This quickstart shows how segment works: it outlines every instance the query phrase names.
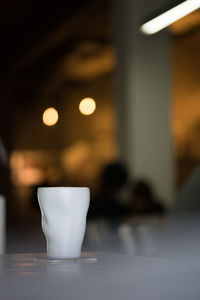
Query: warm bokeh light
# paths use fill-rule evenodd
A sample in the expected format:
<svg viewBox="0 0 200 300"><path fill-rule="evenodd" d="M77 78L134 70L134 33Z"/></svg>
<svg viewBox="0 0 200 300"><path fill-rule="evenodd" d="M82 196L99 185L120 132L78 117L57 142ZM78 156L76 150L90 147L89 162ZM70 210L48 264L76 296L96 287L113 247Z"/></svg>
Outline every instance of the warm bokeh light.
<svg viewBox="0 0 200 300"><path fill-rule="evenodd" d="M79 109L82 114L87 115L91 115L93 112L94 114L94 112L96 108L96 103L94 99L90 98L86 98L82 99L79 105Z"/></svg>
<svg viewBox="0 0 200 300"><path fill-rule="evenodd" d="M41 184L44 180L44 172L40 166L36 163L28 152L24 151L13 151L11 154L10 158L11 176L12 183L16 186L31 186Z"/></svg>
<svg viewBox="0 0 200 300"><path fill-rule="evenodd" d="M47 126L52 126L56 124L58 120L58 113L56 109L52 107L50 107L46 109L43 114L43 123Z"/></svg>

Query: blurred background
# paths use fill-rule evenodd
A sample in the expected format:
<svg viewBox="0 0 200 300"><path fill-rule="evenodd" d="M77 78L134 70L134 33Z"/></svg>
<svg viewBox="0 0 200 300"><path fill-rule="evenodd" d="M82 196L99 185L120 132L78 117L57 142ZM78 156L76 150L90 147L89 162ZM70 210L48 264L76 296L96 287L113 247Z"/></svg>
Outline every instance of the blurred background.
<svg viewBox="0 0 200 300"><path fill-rule="evenodd" d="M153 35L145 35L139 30L143 20L168 5L178 3L176 0L141 0L108 0L40 1L8 0L1 3L1 72L0 162L0 193L6 198L6 252L45 252L45 242L40 226L40 215L36 191L38 186L88 186L91 190L91 203L88 215L88 226L84 247L88 250L113 250L132 253L141 253L155 250L154 239L168 215L175 210L179 195L200 163L200 13L199 9L178 20L165 29ZM196 191L194 198L199 195Z"/></svg>

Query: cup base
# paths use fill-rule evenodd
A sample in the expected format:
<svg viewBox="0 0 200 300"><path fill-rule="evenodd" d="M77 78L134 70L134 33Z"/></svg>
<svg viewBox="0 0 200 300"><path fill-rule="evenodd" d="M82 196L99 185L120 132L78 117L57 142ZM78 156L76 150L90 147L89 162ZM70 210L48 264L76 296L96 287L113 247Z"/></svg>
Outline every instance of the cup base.
<svg viewBox="0 0 200 300"><path fill-rule="evenodd" d="M52 258L47 256L47 254L42 254L44 253L39 254L35 257L33 259L34 261L50 263L56 263L73 262L82 262L86 261L91 262L96 262L97 260L97 258L91 253L83 252L80 257L74 258Z"/></svg>

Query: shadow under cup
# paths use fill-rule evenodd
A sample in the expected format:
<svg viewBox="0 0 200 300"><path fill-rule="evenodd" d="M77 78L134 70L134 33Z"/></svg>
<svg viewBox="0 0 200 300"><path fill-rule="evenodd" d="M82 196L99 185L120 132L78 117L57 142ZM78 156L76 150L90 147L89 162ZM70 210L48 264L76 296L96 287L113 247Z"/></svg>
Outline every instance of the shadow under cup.
<svg viewBox="0 0 200 300"><path fill-rule="evenodd" d="M43 187L38 189L38 200L41 212L42 222L42 229L46 238L47 244L47 256L50 258L60 259L77 258L81 256L81 249L86 227L86 218L90 200L90 193L89 188L85 187Z"/></svg>

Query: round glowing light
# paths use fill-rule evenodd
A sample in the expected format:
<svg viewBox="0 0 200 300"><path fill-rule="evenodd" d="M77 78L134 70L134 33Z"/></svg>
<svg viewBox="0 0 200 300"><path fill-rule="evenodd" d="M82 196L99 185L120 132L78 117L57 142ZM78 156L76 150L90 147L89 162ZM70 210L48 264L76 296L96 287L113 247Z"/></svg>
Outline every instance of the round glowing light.
<svg viewBox="0 0 200 300"><path fill-rule="evenodd" d="M56 109L52 107L50 107L46 109L43 114L43 123L47 126L52 126L56 124L58 120L58 113Z"/></svg>
<svg viewBox="0 0 200 300"><path fill-rule="evenodd" d="M82 114L87 115L91 115L93 112L94 114L94 112L96 108L96 103L94 99L90 98L86 98L82 99L79 105L79 109Z"/></svg>

